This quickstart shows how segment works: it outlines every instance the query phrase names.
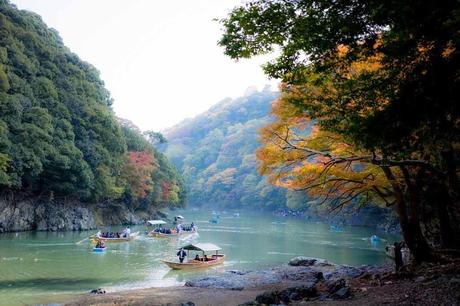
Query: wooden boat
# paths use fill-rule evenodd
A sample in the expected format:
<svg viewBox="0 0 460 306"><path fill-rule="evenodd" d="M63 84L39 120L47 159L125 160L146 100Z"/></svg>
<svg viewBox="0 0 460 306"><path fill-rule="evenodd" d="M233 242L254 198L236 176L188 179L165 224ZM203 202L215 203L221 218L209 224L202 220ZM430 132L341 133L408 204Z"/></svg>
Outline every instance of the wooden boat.
<svg viewBox="0 0 460 306"><path fill-rule="evenodd" d="M161 238L167 238L180 237L189 236L197 233L197 231L182 231L179 233L174 233L168 234L152 231L148 233L149 238L150 237Z"/></svg>
<svg viewBox="0 0 460 306"><path fill-rule="evenodd" d="M132 233L129 237L111 238L99 237L95 235L92 235L89 237L90 243L96 243L99 241L103 241L106 243L111 242L109 243L125 242L133 240L139 233L140 232L134 232L136 233Z"/></svg>
<svg viewBox="0 0 460 306"><path fill-rule="evenodd" d="M148 225L157 227L156 229L149 232L148 232L147 236L157 238L167 238L180 237L189 236L194 234L197 233L196 227L195 230L187 231L181 231L178 233L172 233L168 234L159 232L158 229L160 226L166 224L166 222L162 220L150 220L146 222ZM183 217L179 215L179 216L174 217L178 219L183 219Z"/></svg>
<svg viewBox="0 0 460 306"><path fill-rule="evenodd" d="M170 261L160 260L167 265L172 269L178 270L189 269L205 268L218 265L224 263L225 258L225 254L219 254L218 252L221 248L211 243L198 243L194 244L190 244L181 248L187 251L187 262L182 262L184 263ZM214 252L216 253L210 256L208 261L190 259L190 251L196 251L204 253L202 259L204 258L206 252Z"/></svg>
<svg viewBox="0 0 460 306"><path fill-rule="evenodd" d="M93 252L97 253L101 253L106 251L106 247L94 247L93 250Z"/></svg>

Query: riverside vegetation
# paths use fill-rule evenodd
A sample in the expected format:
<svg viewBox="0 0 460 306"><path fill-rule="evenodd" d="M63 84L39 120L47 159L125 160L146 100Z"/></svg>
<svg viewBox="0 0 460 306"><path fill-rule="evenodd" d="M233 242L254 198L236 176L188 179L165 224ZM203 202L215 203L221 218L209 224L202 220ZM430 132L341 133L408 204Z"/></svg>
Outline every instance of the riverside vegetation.
<svg viewBox="0 0 460 306"><path fill-rule="evenodd" d="M198 183L191 188L193 197L211 201L215 198L227 205L242 195L239 205L250 203L253 195L264 201L277 196L286 204L293 190L303 192L291 203L307 203L338 210L354 205L378 205L392 209L397 213L404 239L412 255L414 265L392 273L388 270L359 271L376 290L365 287L355 291L345 288L348 280L326 283L315 270L313 286L286 288L265 288L272 292L258 292L247 305L286 303L323 302L317 292L324 292L325 299L357 294L349 303L452 304L458 301L458 257L460 253L459 148L459 123L460 7L457 1L432 2L414 1L384 2L380 1L280 0L246 1L220 21L224 32L219 43L231 59L247 58L277 50L277 56L263 67L267 74L282 80L281 91L272 108L272 118L261 116L258 122L243 121L245 125L262 128L259 134L262 145L253 157L247 152L255 149L254 143L242 141L220 145L245 133L245 126L225 126L220 129L211 126L209 144L212 154L201 151L186 157L186 176ZM142 135L131 122L115 118L111 107L112 101L95 68L81 60L64 46L56 31L47 28L36 14L18 10L6 0L0 0L0 185L2 194L0 221L1 231L32 229L56 230L89 228L98 223L134 222L134 213L152 216L159 207L181 207L185 199L184 183L174 167L151 144L165 142L160 134L152 132ZM297 277L305 283L303 267L299 276L292 268L277 268L257 272L229 271L225 277L213 277L187 282L191 286L211 286L204 299L236 297L248 301L240 285L224 292L211 288L232 279L239 283L255 275L275 282L280 275L269 274L276 270L287 278ZM235 184L247 174L252 174L245 187L258 186L269 192L251 193ZM260 177L253 172L238 172L239 165L257 164ZM203 287L193 291L181 287L183 295L191 292L203 299ZM375 292L366 301L358 299L367 290ZM171 300L167 290L161 290L165 304ZM209 194L197 195L198 188L206 188ZM155 294L139 304L150 303ZM207 169L201 174L194 165ZM405 294L400 288L412 290Z"/></svg>
<svg viewBox="0 0 460 306"><path fill-rule="evenodd" d="M183 206L185 194L182 178L168 160L149 143L135 126L127 121L116 118L111 108L113 102L96 69L68 50L55 30L48 28L37 14L18 10L6 0L0 0L0 7L0 216L0 231L36 229L79 229L91 227L100 222L131 222L135 215L123 216L127 211L149 214L164 206ZM156 133L149 133L151 141L155 141ZM112 216L107 217L107 210ZM120 218L114 217L119 212Z"/></svg>
<svg viewBox="0 0 460 306"><path fill-rule="evenodd" d="M263 146L257 153L260 164L259 170L275 185L306 191L321 203L330 202L338 209L357 200L362 204L377 202L395 209L398 215L403 236L416 262L441 260L445 255L457 257L460 253L460 188L458 176L460 163L459 136L459 85L460 58L458 32L460 26L459 3L454 1L438 3L422 1L405 1L391 2L371 1L285 0L279 1L262 0L248 2L236 8L221 22L223 34L219 43L224 49L225 54L234 59L246 58L279 50L276 56L263 67L269 76L282 79L281 94L273 109L276 120L261 131Z"/></svg>
<svg viewBox="0 0 460 306"><path fill-rule="evenodd" d="M187 187L187 195L189 206L209 207L213 209L260 209L284 212L286 208L295 211L297 215L307 219L324 221L336 224L345 224L377 227L385 231L399 232L397 217L393 210L375 203L360 208L357 202L345 208L338 214L331 214L332 204L316 205L315 198L309 196L303 191L272 184L262 175L258 173L256 150L260 147L259 130L273 122L275 118L271 112L272 104L279 96L279 92L272 91L267 87L261 91L249 88L244 96L234 99L227 98L213 106L207 111L193 118L187 119L163 132L168 141L158 147L182 173Z"/></svg>

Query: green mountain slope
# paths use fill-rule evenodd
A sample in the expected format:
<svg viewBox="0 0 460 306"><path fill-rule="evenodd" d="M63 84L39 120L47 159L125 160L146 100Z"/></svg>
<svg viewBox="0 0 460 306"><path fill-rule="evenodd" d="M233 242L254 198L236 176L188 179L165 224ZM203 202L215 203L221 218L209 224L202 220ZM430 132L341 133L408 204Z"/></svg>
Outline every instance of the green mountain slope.
<svg viewBox="0 0 460 306"><path fill-rule="evenodd" d="M181 169L188 188L188 199L191 205L206 205L210 204L225 207L247 207L251 208L264 207L271 208L284 207L286 200L286 190L268 184L265 179L257 174L255 151L259 144L257 140L258 129L270 121L269 115L272 101L277 97L277 93L267 89L261 92L254 92L235 100L226 99L217 104L204 113L192 119L188 119L169 129L164 132L168 142L164 148L164 152L177 167Z"/></svg>
<svg viewBox="0 0 460 306"><path fill-rule="evenodd" d="M272 101L277 98L278 93L267 90L252 92L243 97L235 99L225 99L202 114L182 122L164 132L168 141L161 149L182 172L188 189L188 201L193 206L208 206L216 209L225 208L241 208L278 210L282 214L291 214L300 215L308 219L328 221L333 223L357 225L376 226L383 229L398 232L397 220L390 210L370 205L357 210L358 206L350 206L338 213L330 213L332 206L326 204L317 206L304 192L283 189L269 184L266 179L258 174L255 152L259 146L257 130L271 121L270 113ZM295 211L287 211L288 207Z"/></svg>
<svg viewBox="0 0 460 306"><path fill-rule="evenodd" d="M139 131L117 121L111 108L112 100L97 70L66 48L56 31L47 27L38 15L25 11L20 11L6 0L0 0L0 189L2 193L38 196L52 200L62 198L71 198L87 202L120 202L134 208L169 205L182 205L184 198L182 180L172 165L143 138Z"/></svg>

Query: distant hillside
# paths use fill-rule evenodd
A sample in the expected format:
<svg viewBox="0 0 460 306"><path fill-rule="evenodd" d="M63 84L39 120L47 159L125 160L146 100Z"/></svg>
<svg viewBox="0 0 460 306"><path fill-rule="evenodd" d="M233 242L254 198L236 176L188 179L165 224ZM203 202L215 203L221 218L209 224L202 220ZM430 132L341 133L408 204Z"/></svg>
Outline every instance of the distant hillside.
<svg viewBox="0 0 460 306"><path fill-rule="evenodd" d="M296 212L285 212L286 208L302 211L301 215L309 219L356 225L376 226L391 231L398 231L397 220L391 211L370 205L357 211L355 207L349 207L338 214L330 214L330 205L317 205L301 191L288 190L271 185L258 174L255 151L259 145L257 131L271 120L270 114L271 104L279 94L266 89L260 92L253 92L236 99L226 99L218 103L207 111L191 119L188 119L163 132L168 141L161 149L183 174L188 191L187 195L189 203L193 206L211 206L215 208L242 208L280 210L282 214L289 213L300 215Z"/></svg>
<svg viewBox="0 0 460 306"><path fill-rule="evenodd" d="M266 89L260 92L252 92L241 98L223 100L204 113L192 119L188 119L163 132L169 142L163 148L165 154L182 172L188 188L188 202L193 205L204 205L211 204L226 207L269 207L273 208L286 206L286 190L268 184L265 179L257 174L256 158L254 153L259 144L257 140L258 129L270 121L270 114L271 102L278 96L276 92Z"/></svg>

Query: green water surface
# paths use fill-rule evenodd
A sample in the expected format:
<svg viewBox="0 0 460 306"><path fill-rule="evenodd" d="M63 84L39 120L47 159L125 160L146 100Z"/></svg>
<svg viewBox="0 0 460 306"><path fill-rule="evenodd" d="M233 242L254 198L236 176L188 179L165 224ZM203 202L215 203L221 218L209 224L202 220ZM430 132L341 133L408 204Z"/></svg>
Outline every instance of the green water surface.
<svg viewBox="0 0 460 306"><path fill-rule="evenodd" d="M299 219L275 217L269 214L239 212L241 217L234 217L232 212L220 213L219 224L209 224L208 220L214 216L210 211L190 211L175 212L185 217L184 224L193 221L198 225L199 234L185 239L161 239L149 238L144 235L146 228L142 226L132 227L132 232L140 231L141 235L134 241L108 245L108 250L102 254L93 253L89 243L75 244L94 232L28 232L0 234L0 305L25 305L47 303L65 300L99 287L103 287L110 291L160 286L171 286L180 284L192 277L234 269L250 269L265 268L285 263L295 256L305 256L325 258L332 262L351 265L374 264L381 264L388 260L384 252L384 246L400 238L361 227L345 227L343 232L332 232L327 224L308 222ZM227 257L224 265L210 270L191 272L170 271L168 267L161 263L159 259L175 259L176 247L191 242L211 242L221 246ZM369 236L376 234L383 239L376 243L371 243ZM112 231L121 230L123 227L111 227Z"/></svg>

